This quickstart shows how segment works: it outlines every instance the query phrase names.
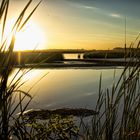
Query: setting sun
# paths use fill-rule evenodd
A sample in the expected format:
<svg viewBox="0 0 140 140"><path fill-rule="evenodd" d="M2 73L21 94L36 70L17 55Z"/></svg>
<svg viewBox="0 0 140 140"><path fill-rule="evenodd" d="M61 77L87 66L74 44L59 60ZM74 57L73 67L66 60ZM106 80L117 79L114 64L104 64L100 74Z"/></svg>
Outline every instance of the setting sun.
<svg viewBox="0 0 140 140"><path fill-rule="evenodd" d="M26 50L42 49L43 49L44 46L46 42L46 39L43 33L39 27L34 24L29 24L24 28L26 29L22 30L16 34L16 38L15 45L14 49L17 50L21 50L19 51Z"/></svg>
<svg viewBox="0 0 140 140"><path fill-rule="evenodd" d="M27 23L23 29L18 32L16 32L15 37L15 41L14 50L17 51L31 50L40 49L38 50L44 49L47 45L47 39L43 32L39 26L33 22L28 22L30 23ZM9 44L11 39L11 30L15 22L15 20L10 20L6 23L5 30L3 37L3 42L7 37L8 39L8 43L6 44ZM1 26L0 28L2 28Z"/></svg>

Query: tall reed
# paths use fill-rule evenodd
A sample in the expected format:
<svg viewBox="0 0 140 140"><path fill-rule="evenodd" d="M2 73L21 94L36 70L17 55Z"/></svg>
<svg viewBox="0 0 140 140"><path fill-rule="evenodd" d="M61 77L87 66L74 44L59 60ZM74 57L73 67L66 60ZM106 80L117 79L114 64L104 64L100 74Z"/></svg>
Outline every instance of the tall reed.
<svg viewBox="0 0 140 140"><path fill-rule="evenodd" d="M128 62L124 68L118 81L113 83L111 88L102 89L102 76L100 77L99 92L99 96L96 107L96 111L100 113L92 118L92 128L91 130L85 129L90 132L88 135L85 135L85 139L96 140L136 140L140 139L140 84L139 80L140 66L140 59L135 52L135 56L131 56L130 62ZM135 61L134 65L132 66L129 65L131 61ZM137 48L138 50L140 43L140 41L138 41ZM115 72L114 74L114 82L115 80Z"/></svg>
<svg viewBox="0 0 140 140"><path fill-rule="evenodd" d="M30 18L37 8L41 2L41 1L37 4L35 8L25 17L25 14L28 8L31 4L33 0L29 0L29 1L23 9L17 18L12 28L9 28L9 35L6 37L4 37L5 32L5 28L8 18L8 13L10 0L2 0L0 3L0 16L1 34L0 55L1 60L0 63L0 139L3 140L9 140L13 133L13 126L15 119L17 122L17 118L15 118L15 113L17 109L20 109L21 113L25 110L28 104L31 100L32 98L29 94L28 92L25 92L19 89L22 85L21 81L22 77L29 71L24 71L22 75L21 76L17 78L17 75L20 73L21 69L18 70L18 71L10 82L9 84L9 80L8 82L10 74L14 68L13 52L14 52L15 39L16 33L21 31ZM25 98L29 98L27 105L23 106L22 107L22 103ZM15 102L14 97L15 95L20 97L18 102ZM11 36L10 43L8 43L8 41Z"/></svg>

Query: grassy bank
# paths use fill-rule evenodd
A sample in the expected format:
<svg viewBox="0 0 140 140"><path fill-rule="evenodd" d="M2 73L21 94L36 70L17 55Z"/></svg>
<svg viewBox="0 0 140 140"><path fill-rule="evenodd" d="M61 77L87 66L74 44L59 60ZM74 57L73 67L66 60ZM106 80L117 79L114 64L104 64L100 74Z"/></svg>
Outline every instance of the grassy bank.
<svg viewBox="0 0 140 140"><path fill-rule="evenodd" d="M15 65L19 65L32 64L39 63L37 64L42 63L51 63L57 61L63 61L63 59L64 59L62 54L60 53L52 53L42 52L40 53L36 52L32 51L34 52L13 52L11 59L12 63ZM0 59L2 59L4 57L8 57L9 53L8 55L8 52L4 52L6 53L0 53Z"/></svg>

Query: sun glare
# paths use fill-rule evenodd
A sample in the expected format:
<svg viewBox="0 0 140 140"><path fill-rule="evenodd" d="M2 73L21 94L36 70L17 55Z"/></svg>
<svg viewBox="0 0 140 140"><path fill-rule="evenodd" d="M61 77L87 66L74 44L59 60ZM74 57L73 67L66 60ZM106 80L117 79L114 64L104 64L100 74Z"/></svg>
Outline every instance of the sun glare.
<svg viewBox="0 0 140 140"><path fill-rule="evenodd" d="M37 50L46 49L47 43L47 39L40 27L35 24L36 23L28 22L30 23L26 24L24 28L20 31L16 33L15 38L15 43L14 50L16 51L33 50ZM9 38L8 41L9 39L8 43L10 40L10 32L12 28L12 27L14 24L14 20L9 20L11 21L8 21L5 28L5 32L3 38L9 37L7 38Z"/></svg>
<svg viewBox="0 0 140 140"><path fill-rule="evenodd" d="M17 50L21 51L26 50L30 50L39 49L39 50L43 49L46 43L46 40L44 35L40 28L34 24L28 24L25 28L25 29L21 31L16 34L16 38L15 45L14 49Z"/></svg>

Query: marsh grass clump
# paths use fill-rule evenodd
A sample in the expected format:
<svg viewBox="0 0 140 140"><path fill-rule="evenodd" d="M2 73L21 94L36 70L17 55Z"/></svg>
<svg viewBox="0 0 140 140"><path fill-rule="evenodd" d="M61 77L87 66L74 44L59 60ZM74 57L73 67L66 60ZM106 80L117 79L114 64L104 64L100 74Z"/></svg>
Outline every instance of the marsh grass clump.
<svg viewBox="0 0 140 140"><path fill-rule="evenodd" d="M139 80L140 69L139 65L140 61L139 62L139 57L137 57L137 53L136 53L131 57L130 62L136 57L137 61L136 60L133 66L129 66L129 62L125 65L124 69L118 81L113 83L111 88L107 88L104 90L102 90L102 76L100 77L99 92L99 96L96 107L96 111L100 113L95 116L93 116L92 123L92 128L91 130L85 129L90 132L87 136L86 134L86 139L97 140L136 140L140 139L140 84ZM137 47L138 48L139 48L140 42L139 40ZM114 82L115 80L115 72L114 74Z"/></svg>
<svg viewBox="0 0 140 140"><path fill-rule="evenodd" d="M58 139L65 140L69 140L75 138L75 139L80 135L78 134L79 130L78 128L75 124L72 116L68 116L64 118L62 116L58 115L51 115L51 117L49 119L43 120L33 118L28 119L27 117L24 118L22 122L23 125L21 125L21 122L17 122L17 124L15 128L15 134L18 134L19 139L26 139L41 140L45 139L48 140L60 140ZM28 130L28 134L27 132Z"/></svg>
<svg viewBox="0 0 140 140"><path fill-rule="evenodd" d="M0 66L0 139L3 140L8 140L13 137L12 136L13 132L13 127L15 122L18 121L19 117L17 118L15 117L15 113L17 109L21 111L22 112L26 109L29 102L31 101L32 97L30 96L28 92L23 92L25 91L20 90L20 88L24 83L21 82L22 77L29 71L24 71L22 75L21 76L17 78L17 76L21 70L20 68L11 81L9 81L9 79L10 75L13 70L14 62L13 58L15 41L15 37L17 32L20 32L24 26L30 18L38 6L39 6L40 2L37 5L25 18L25 14L32 1L33 0L30 0L20 13L12 28L9 29L9 35L5 37L4 38L5 30L5 26L7 22L8 18L8 13L10 0L2 0L0 3L0 16L1 34L0 53L0 59L1 57ZM22 104L26 97L27 98L29 99L26 105L24 107ZM19 96L19 101L15 103L15 96ZM10 39L10 44L9 42Z"/></svg>

